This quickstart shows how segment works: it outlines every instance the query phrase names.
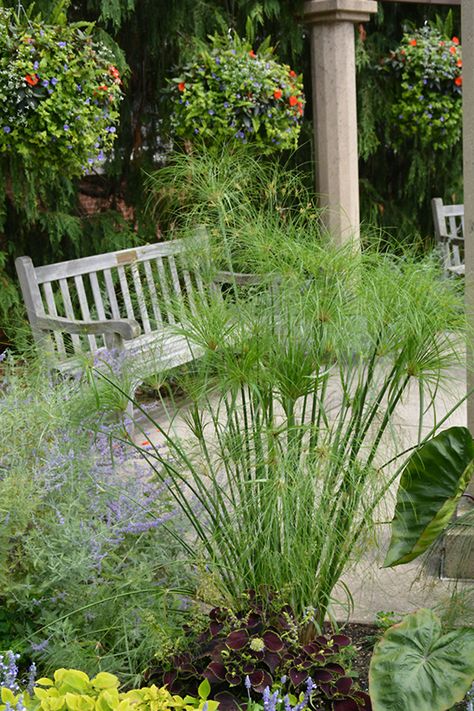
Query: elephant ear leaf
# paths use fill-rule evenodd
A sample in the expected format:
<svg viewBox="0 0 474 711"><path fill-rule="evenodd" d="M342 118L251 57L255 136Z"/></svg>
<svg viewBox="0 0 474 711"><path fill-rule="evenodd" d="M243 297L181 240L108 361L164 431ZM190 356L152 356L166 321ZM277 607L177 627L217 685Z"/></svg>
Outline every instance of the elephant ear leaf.
<svg viewBox="0 0 474 711"><path fill-rule="evenodd" d="M405 711L443 711L463 700L474 679L474 628L460 628L447 633L443 632L439 618L429 609L421 609L409 615L399 624L389 628L375 647L369 670L369 690L373 711L392 711L399 708Z"/></svg>
<svg viewBox="0 0 474 711"><path fill-rule="evenodd" d="M419 447L410 457L403 471L398 490L394 517L391 524L391 539L383 567L394 566L409 562L421 554L438 538L448 525L455 511L457 503L465 490L472 476L474 468L474 441L468 429L463 427L452 427L444 431Z"/></svg>

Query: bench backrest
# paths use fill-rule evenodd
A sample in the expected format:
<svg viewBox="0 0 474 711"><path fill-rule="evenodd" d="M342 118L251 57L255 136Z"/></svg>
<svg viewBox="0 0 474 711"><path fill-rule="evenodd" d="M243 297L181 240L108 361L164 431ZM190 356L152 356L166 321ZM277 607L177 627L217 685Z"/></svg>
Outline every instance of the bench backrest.
<svg viewBox="0 0 474 711"><path fill-rule="evenodd" d="M442 198L432 198L432 208L436 243L442 257L444 268L448 271L459 271L464 263L464 204L448 205L444 205Z"/></svg>
<svg viewBox="0 0 474 711"><path fill-rule="evenodd" d="M135 319L139 323L144 334L150 334L169 324L176 323L176 303L185 302L193 308L195 294L204 292L202 276L204 265L209 263L207 232L197 229L195 237L165 242L42 266L35 267L29 257L22 257L16 260L16 267L29 319L35 340L43 342L46 336L35 327L35 317L48 315L88 321L124 318ZM60 332L54 332L53 339L48 338L48 351L52 347L59 357L72 353L94 352L105 345L103 337L95 335L82 336L78 335L67 336Z"/></svg>

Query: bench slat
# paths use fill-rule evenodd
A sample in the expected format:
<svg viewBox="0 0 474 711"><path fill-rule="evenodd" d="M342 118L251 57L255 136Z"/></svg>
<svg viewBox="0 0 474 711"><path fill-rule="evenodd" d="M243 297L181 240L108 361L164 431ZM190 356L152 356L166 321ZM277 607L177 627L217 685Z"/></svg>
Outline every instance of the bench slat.
<svg viewBox="0 0 474 711"><path fill-rule="evenodd" d="M154 317L157 324L161 324L163 321L161 312L159 307L156 289L151 264L149 260L143 262L148 290L151 302Z"/></svg>
<svg viewBox="0 0 474 711"><path fill-rule="evenodd" d="M48 314L55 316L59 315L57 311L53 290L50 282L46 282L42 285L43 287L43 291L47 307L48 307ZM66 351L63 336L59 332L54 332L54 340L55 340L57 349L60 354L64 355Z"/></svg>
<svg viewBox="0 0 474 711"><path fill-rule="evenodd" d="M76 288L78 296L81 313L83 320L87 321L91 320L90 316L90 312L82 276L79 275L74 277L74 281ZM97 351L98 348L96 339L94 335L88 335L87 337L88 339L90 350Z"/></svg>
<svg viewBox="0 0 474 711"><path fill-rule="evenodd" d="M174 315L172 309L172 305L171 298L167 282L166 274L162 258L156 258L156 263L158 271L159 279L159 284L161 292L165 305L165 309L169 323L174 324L175 320Z"/></svg>
<svg viewBox="0 0 474 711"><path fill-rule="evenodd" d="M75 316L71 298L68 281L65 279L59 279L59 285L65 310L66 317L73 320L76 318ZM75 353L79 353L82 351L80 338L77 334L73 334L71 337L74 350Z"/></svg>
<svg viewBox="0 0 474 711"><path fill-rule="evenodd" d="M121 292L123 297L126 310L127 318L131 319L135 319L135 315L132 303L131 301L129 288L125 270L123 266L119 266L117 270L119 277Z"/></svg>
<svg viewBox="0 0 474 711"><path fill-rule="evenodd" d="M133 280L136 294L144 332L147 333L151 332L151 328L144 294L139 271L136 262L131 267L132 278Z"/></svg>
<svg viewBox="0 0 474 711"><path fill-rule="evenodd" d="M118 304L114 286L113 281L112 274L110 269L104 269L103 271L107 294L113 318L118 320L121 316L120 311Z"/></svg>

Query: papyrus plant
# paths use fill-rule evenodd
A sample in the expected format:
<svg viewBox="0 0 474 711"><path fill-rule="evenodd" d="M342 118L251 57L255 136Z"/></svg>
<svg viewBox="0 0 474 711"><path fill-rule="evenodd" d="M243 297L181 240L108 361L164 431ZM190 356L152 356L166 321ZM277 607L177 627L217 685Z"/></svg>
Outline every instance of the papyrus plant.
<svg viewBox="0 0 474 711"><path fill-rule="evenodd" d="M397 411L414 387L419 389L418 435L412 445L422 440L424 414L432 408L446 368L458 360L464 329L462 303L453 283L441 279L435 262L378 254L356 255L350 249L336 250L307 234L290 242L281 226L259 231L248 254L253 256L254 271L262 275L261 284L245 287L235 283L200 303L181 328L191 343L206 353L182 384L189 398L185 412L190 431L186 437L171 436L159 427L167 446L147 454L187 518L189 526L180 539L193 562L203 570L200 594L209 600L224 599L231 602L246 589L265 585L281 592L299 615L313 607L315 624L323 621L341 576L366 544L374 513L401 468L391 460L400 448L396 425Z"/></svg>

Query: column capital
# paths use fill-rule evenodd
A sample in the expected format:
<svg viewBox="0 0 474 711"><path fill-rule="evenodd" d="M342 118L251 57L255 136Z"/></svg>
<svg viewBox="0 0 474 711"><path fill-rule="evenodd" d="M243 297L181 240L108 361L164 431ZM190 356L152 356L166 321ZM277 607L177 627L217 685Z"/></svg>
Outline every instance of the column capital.
<svg viewBox="0 0 474 711"><path fill-rule="evenodd" d="M322 23L345 21L352 22L356 24L360 22L366 22L370 19L370 15L377 12L377 2L373 0L307 0L304 5L303 10L303 21L307 24L311 25Z"/></svg>

